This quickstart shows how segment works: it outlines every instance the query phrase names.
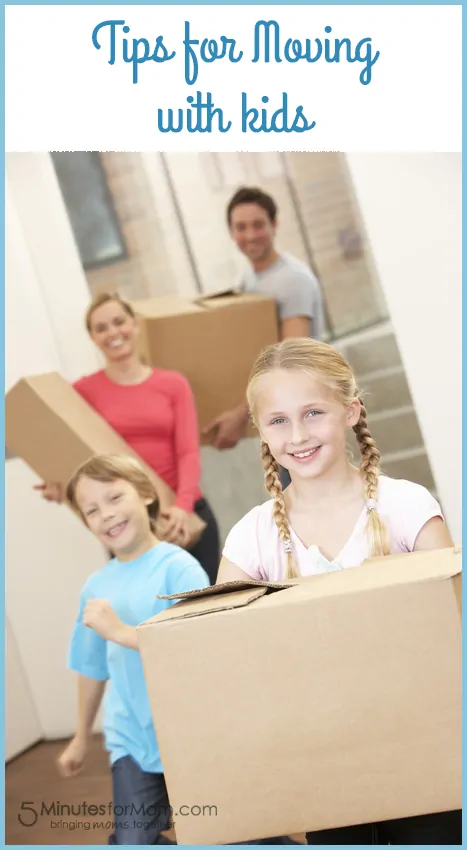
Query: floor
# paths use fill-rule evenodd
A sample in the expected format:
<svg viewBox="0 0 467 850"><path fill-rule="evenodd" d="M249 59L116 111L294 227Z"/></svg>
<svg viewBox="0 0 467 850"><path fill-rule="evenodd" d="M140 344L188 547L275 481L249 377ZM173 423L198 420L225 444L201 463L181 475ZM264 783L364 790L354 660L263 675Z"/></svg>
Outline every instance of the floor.
<svg viewBox="0 0 467 850"><path fill-rule="evenodd" d="M9 763L6 768L5 844L40 845L77 845L106 844L108 832L105 828L107 818L87 816L83 811L85 805L107 805L112 800L111 783L107 755L103 749L100 735L92 739L85 770L80 776L65 781L58 773L55 762L67 742L41 742ZM59 806L75 807L76 815L67 813L67 809L60 810ZM55 810L50 808L55 803Z"/></svg>
<svg viewBox="0 0 467 850"><path fill-rule="evenodd" d="M107 810L112 799L111 784L107 755L103 749L101 737L96 735L92 740L84 772L74 779L64 780L58 773L55 763L66 742L41 742L9 763L6 769L5 845L92 845L107 844L109 815L87 813L87 807L98 806ZM167 836L174 839L173 833ZM297 835L296 840L303 841Z"/></svg>

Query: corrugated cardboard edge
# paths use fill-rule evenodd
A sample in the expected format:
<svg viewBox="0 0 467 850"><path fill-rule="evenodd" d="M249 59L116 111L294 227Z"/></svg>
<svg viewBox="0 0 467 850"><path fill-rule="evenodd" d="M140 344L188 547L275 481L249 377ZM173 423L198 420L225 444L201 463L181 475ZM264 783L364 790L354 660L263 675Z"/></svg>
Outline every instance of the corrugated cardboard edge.
<svg viewBox="0 0 467 850"><path fill-rule="evenodd" d="M251 581L237 580L218 584L205 588L192 590L177 594L167 595L157 595L157 599L168 600L181 599L179 600L223 594L253 587L269 588L273 590L279 590L291 587L299 583L298 581L289 581L277 582L259 581L252 579Z"/></svg>
<svg viewBox="0 0 467 850"><path fill-rule="evenodd" d="M189 297L188 301L189 300L196 304L199 304L206 300L213 299L225 296L231 296L244 294L239 290L237 290L231 287L224 289L214 290L210 292L204 292L198 295Z"/></svg>
<svg viewBox="0 0 467 850"><path fill-rule="evenodd" d="M215 614L246 607L266 594L269 589L265 587L250 588L244 588L228 595L212 596L212 604L205 604L209 597L197 597L181 601L156 615L149 620L137 626L137 631L143 627L161 623L174 622L191 618L198 618L208 614Z"/></svg>
<svg viewBox="0 0 467 850"><path fill-rule="evenodd" d="M285 583L261 582L252 580L251 582L241 581L233 581L210 587L188 591L183 593L156 597L157 599L175 601L173 605L137 626L137 629L151 625L228 611L244 607L266 595L291 588L298 582Z"/></svg>
<svg viewBox="0 0 467 850"><path fill-rule="evenodd" d="M191 298L189 302L203 309L224 307L229 308L260 303L264 305L269 304L276 314L277 309L277 305L275 300L269 296L259 293L247 292L236 290L228 290L208 293ZM222 299L226 299L226 303L222 305Z"/></svg>

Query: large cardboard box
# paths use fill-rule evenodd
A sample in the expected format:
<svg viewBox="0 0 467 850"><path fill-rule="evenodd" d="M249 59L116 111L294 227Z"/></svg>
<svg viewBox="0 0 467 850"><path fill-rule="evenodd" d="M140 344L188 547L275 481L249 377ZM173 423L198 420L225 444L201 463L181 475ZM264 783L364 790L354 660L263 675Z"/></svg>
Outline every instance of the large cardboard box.
<svg viewBox="0 0 467 850"><path fill-rule="evenodd" d="M61 483L64 488L78 466L94 455L104 453L126 454L137 458L153 482L163 510L173 504L175 497L173 492L108 424L73 388L58 372L22 378L6 393L5 414L6 443L8 450L22 459L42 480ZM191 519L191 541L198 539L205 527L205 523L194 514ZM166 523L161 517L157 530L162 538L165 533Z"/></svg>
<svg viewBox="0 0 467 850"><path fill-rule="evenodd" d="M255 359L264 346L278 341L277 305L273 299L253 294L224 293L191 299L178 296L169 296L132 303L142 320L140 347L141 357L148 365L178 371L188 379L193 389L201 431L218 415L244 402L248 378ZM212 435L201 438L203 443L210 443Z"/></svg>
<svg viewBox="0 0 467 850"><path fill-rule="evenodd" d="M461 808L461 551L452 549L376 559L354 569L283 583L235 582L190 594L166 611L138 627L137 633L179 844L222 844Z"/></svg>

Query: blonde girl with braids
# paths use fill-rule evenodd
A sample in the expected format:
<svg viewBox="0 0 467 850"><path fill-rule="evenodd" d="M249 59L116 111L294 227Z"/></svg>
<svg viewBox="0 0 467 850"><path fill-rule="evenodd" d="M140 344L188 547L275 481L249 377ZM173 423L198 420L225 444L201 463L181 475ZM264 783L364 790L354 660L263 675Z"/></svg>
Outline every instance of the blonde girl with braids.
<svg viewBox="0 0 467 850"><path fill-rule="evenodd" d="M263 350L253 367L247 390L247 399L251 415L259 431L266 488L271 498L248 513L231 531L226 541L217 582L243 578L277 580L355 567L368 558L423 549L445 548L453 545L439 505L427 489L409 481L389 478L381 473L379 452L368 425L366 411L353 371L342 355L331 346L313 339L302 338L284 340ZM360 465L355 467L349 459L347 440L353 431L360 454ZM292 483L283 491L279 475L279 466L289 470Z"/></svg>
<svg viewBox="0 0 467 850"><path fill-rule="evenodd" d="M453 545L438 503L423 486L404 480L395 480L380 473L380 455L367 422L367 415L353 371L342 355L327 344L311 339L285 339L263 350L254 365L247 390L247 399L252 418L259 429L266 487L271 499L252 510L232 529L226 541L217 582L243 579L276 580L357 567L367 558L411 551L447 548ZM461 812L455 811L307 833L307 843L312 845L419 844L461 844ZM348 455L347 438L353 431L361 456L359 466L353 466ZM280 481L279 465L289 470L291 483L283 492ZM257 844L278 844L280 839L264 839Z"/></svg>

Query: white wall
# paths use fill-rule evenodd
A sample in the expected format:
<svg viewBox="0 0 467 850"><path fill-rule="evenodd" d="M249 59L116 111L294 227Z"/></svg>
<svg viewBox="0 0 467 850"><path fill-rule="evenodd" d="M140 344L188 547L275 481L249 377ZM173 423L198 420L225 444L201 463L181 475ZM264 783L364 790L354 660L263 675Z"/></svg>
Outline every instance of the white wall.
<svg viewBox="0 0 467 850"><path fill-rule="evenodd" d="M23 666L20 653L8 619L7 618L5 634L6 642L5 669L7 686L5 696L5 756L6 760L13 758L40 738L42 734L41 726L29 685Z"/></svg>
<svg viewBox="0 0 467 850"><path fill-rule="evenodd" d="M15 459L6 464L6 604L10 633L6 681L8 713L6 751L8 757L42 737L62 737L73 733L76 716L76 691L74 677L65 667L68 644L77 608L79 590L89 574L105 562L105 554L97 542L67 508L45 503L32 488L37 479L21 460ZM83 315L90 298L51 162L47 154L6 154L6 390L23 375L57 370L70 379L94 370L98 363L95 352L83 329Z"/></svg>
<svg viewBox="0 0 467 850"><path fill-rule="evenodd" d="M38 153L7 153L6 168L11 201L16 209L24 236L25 248L35 274L37 291L42 303L41 311L47 315L50 329L47 341L41 335L37 340L37 344L31 349L31 339L20 326L15 329L15 337L19 346L26 342L26 348L33 356L45 343L49 348L53 339L60 361L62 374L70 380L76 379L86 372L95 371L100 362L97 352L84 330L84 314L90 300L89 292L50 155ZM13 251L12 264L18 255ZM14 369L15 357L9 367ZM29 363L34 366L34 356Z"/></svg>
<svg viewBox="0 0 467 850"><path fill-rule="evenodd" d="M6 570L7 574L6 601L7 614L32 698L42 735L47 738L66 737L73 732L76 720L76 676L66 669L66 658L70 636L77 610L80 590L89 574L102 566L106 559L104 551L99 544L66 507L45 503L32 488L37 478L20 460L12 460L7 463L6 474L7 505L6 510ZM11 705L15 694L18 717L22 711L21 693L13 680L7 682Z"/></svg>
<svg viewBox="0 0 467 850"><path fill-rule="evenodd" d="M437 487L451 532L456 542L461 542L461 306L462 291L461 270L461 155L454 153L359 154L347 154L348 165L375 263L390 313Z"/></svg>
<svg viewBox="0 0 467 850"><path fill-rule="evenodd" d="M50 325L50 317L41 291L32 259L13 197L11 183L7 173L6 182L6 323L5 379L7 391L22 376L29 373L31 369L38 372L49 372L61 367L60 353Z"/></svg>
<svg viewBox="0 0 467 850"><path fill-rule="evenodd" d="M182 295L191 295L196 294L196 289L189 257L178 219L173 196L170 189L160 153L152 152L141 152L141 163L145 170L152 196L155 210L158 216L158 224L160 232L159 243L164 253L169 272L170 286L166 289L176 291Z"/></svg>

